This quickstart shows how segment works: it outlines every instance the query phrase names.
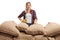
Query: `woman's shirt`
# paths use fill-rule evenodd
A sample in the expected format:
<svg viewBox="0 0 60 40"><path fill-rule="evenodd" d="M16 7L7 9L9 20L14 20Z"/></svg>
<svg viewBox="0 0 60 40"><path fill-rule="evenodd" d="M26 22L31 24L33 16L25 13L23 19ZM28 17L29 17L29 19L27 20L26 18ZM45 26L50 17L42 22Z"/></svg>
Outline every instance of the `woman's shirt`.
<svg viewBox="0 0 60 40"><path fill-rule="evenodd" d="M26 13L26 23L32 23L32 14L30 13Z"/></svg>
<svg viewBox="0 0 60 40"><path fill-rule="evenodd" d="M37 19L36 12L35 11L31 9L30 12L30 13L32 16L32 23L34 23L34 20ZM18 17L19 18L23 17L25 20L26 16L25 17L26 14L25 9Z"/></svg>

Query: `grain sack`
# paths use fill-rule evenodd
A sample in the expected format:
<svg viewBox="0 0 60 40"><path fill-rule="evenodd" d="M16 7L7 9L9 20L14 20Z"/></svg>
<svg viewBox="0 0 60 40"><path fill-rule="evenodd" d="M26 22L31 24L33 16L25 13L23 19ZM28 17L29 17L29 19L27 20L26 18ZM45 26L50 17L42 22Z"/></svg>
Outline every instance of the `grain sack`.
<svg viewBox="0 0 60 40"><path fill-rule="evenodd" d="M13 40L12 36L8 35L9 34L0 33L0 40Z"/></svg>
<svg viewBox="0 0 60 40"><path fill-rule="evenodd" d="M56 40L60 40L60 35L56 35L55 38Z"/></svg>
<svg viewBox="0 0 60 40"><path fill-rule="evenodd" d="M17 24L13 21L7 21L3 22L0 26L0 32L8 34L15 36L18 36L19 34L19 32L17 28L16 27Z"/></svg>
<svg viewBox="0 0 60 40"><path fill-rule="evenodd" d="M35 40L35 38L33 36L22 33L19 33L21 34L17 37L14 37L14 40Z"/></svg>
<svg viewBox="0 0 60 40"><path fill-rule="evenodd" d="M28 27L29 26L25 23L21 23L17 25L17 29L20 31L25 31Z"/></svg>
<svg viewBox="0 0 60 40"><path fill-rule="evenodd" d="M44 30L43 26L40 24L35 24L31 25L28 29L27 27L27 30L25 30L27 34L35 35L39 34L43 34Z"/></svg>
<svg viewBox="0 0 60 40"><path fill-rule="evenodd" d="M49 22L45 27L45 30L44 35L51 36L53 36L60 33L60 25L56 23Z"/></svg>
<svg viewBox="0 0 60 40"><path fill-rule="evenodd" d="M48 40L46 36L45 38L43 35L38 35L34 36L35 38L35 40Z"/></svg>
<svg viewBox="0 0 60 40"><path fill-rule="evenodd" d="M53 37L48 37L49 40L55 40L55 38Z"/></svg>

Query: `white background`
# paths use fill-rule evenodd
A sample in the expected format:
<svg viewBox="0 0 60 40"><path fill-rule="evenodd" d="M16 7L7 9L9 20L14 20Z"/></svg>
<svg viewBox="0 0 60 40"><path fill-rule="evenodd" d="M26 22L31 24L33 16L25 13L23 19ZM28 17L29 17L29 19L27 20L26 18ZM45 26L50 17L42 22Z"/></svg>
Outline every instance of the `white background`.
<svg viewBox="0 0 60 40"><path fill-rule="evenodd" d="M60 0L0 0L0 24L5 21L9 21L10 20L11 21L12 20L16 22L16 23L20 23L20 20L17 18L20 13L24 10L25 10L25 3L29 1L30 1L32 5L32 10L33 8L36 12L38 19L38 23L43 25L44 27L48 22L52 22L59 23L60 25Z"/></svg>

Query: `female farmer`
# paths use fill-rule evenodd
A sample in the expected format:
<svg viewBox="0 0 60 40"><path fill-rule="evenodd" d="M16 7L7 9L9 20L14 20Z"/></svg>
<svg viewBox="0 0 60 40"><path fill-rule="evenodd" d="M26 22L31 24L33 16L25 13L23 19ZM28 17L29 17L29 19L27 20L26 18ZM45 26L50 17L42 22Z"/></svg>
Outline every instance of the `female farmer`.
<svg viewBox="0 0 60 40"><path fill-rule="evenodd" d="M25 24L26 22L29 26L35 23L37 23L37 18L35 10L32 10L31 8L31 4L32 3L28 2L26 3L26 7L24 11L22 11L22 13L18 16L19 20L23 20L21 18L22 16L24 20L25 19L26 20Z"/></svg>

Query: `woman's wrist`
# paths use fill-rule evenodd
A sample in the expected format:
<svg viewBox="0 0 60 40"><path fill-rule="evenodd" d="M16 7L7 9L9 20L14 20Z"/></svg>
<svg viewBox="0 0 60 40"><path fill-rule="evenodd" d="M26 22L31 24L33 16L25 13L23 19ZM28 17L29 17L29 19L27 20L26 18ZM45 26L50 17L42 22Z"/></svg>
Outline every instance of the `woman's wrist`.
<svg viewBox="0 0 60 40"><path fill-rule="evenodd" d="M23 19L19 18L20 21Z"/></svg>
<svg viewBox="0 0 60 40"><path fill-rule="evenodd" d="M35 25L37 23L37 19L35 19L34 22Z"/></svg>

